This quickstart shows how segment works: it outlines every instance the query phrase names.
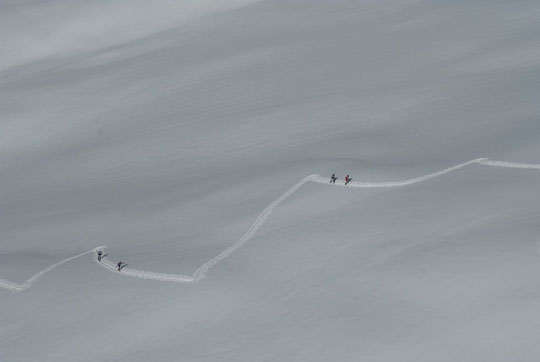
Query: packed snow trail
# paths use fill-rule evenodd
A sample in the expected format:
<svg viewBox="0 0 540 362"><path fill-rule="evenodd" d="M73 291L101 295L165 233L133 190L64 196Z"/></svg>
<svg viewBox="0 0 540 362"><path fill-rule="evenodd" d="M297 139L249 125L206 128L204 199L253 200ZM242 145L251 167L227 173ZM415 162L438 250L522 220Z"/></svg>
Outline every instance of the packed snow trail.
<svg viewBox="0 0 540 362"><path fill-rule="evenodd" d="M515 163L500 161L494 161L484 158L485 159L481 159L477 160L477 163L482 165L496 167L509 168L530 169L540 169L540 165L538 164Z"/></svg>
<svg viewBox="0 0 540 362"><path fill-rule="evenodd" d="M17 293L21 292L27 289L32 286L35 281L47 273L60 266L66 263L90 253L94 253L104 247L99 247L79 254L65 259L50 266L35 274L22 284L19 284L12 282L6 280L0 279L0 287L10 290Z"/></svg>
<svg viewBox="0 0 540 362"><path fill-rule="evenodd" d="M345 186L345 181L337 181L331 184L330 179L317 175L311 175L306 177L293 186L264 209L252 225L240 239L228 248L196 269L192 276L151 272L127 268L118 271L115 263L105 259L98 261L94 254L95 261L106 270L125 276L151 280L180 283L195 283L204 278L208 271L230 255L252 238L272 213L276 207L306 183L310 182L353 188L393 188L406 186L423 182L458 170L474 164L493 167L528 169L540 170L540 164L513 163L502 161L493 161L486 158L479 158L419 177L399 181L377 182L351 182ZM63 260L35 274L23 284L19 284L5 280L0 279L0 287L18 293L28 289L39 278L61 265L90 253L95 253L99 250L105 250L104 245Z"/></svg>
<svg viewBox="0 0 540 362"><path fill-rule="evenodd" d="M254 223L242 237L242 238L225 250L199 267L193 274L194 281L198 281L202 279L208 271L222 260L229 256L249 240L267 220L267 219L277 206L281 203L307 182L310 181L314 181L317 175L311 175L306 177L292 187L266 207L258 217Z"/></svg>
<svg viewBox="0 0 540 362"><path fill-rule="evenodd" d="M99 265L108 270L122 275L141 278L144 279L164 281L168 282L185 283L189 283L194 281L193 277L189 276L173 274L168 274L151 272L126 268L122 268L122 270L118 272L116 263L109 261L104 258L100 261L96 258L95 260ZM104 250L105 248L101 246L100 250Z"/></svg>
<svg viewBox="0 0 540 362"><path fill-rule="evenodd" d="M336 181L333 185L356 188L388 188L401 187L426 181L430 179L444 175L470 165L473 164L481 164L489 159L480 158L478 159L472 160L443 170L429 174L415 178L400 181L378 182L356 182L352 181L345 185L345 181ZM311 181L318 183L326 184L329 183L329 179L314 174Z"/></svg>

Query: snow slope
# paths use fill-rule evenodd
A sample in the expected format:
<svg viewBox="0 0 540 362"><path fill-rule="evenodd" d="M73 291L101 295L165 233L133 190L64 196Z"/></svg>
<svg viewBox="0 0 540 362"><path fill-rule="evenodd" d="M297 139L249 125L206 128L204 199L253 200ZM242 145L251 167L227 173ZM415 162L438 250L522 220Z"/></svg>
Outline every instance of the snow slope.
<svg viewBox="0 0 540 362"><path fill-rule="evenodd" d="M97 247L89 251L67 258L44 269L34 275L21 285L5 280L0 279L0 287L16 292L22 292L31 286L39 278L59 266L88 254L92 255L98 265L119 275L166 282L189 283L198 282L203 279L208 271L233 253L251 239L277 207L297 190L308 182L314 182L334 186L342 186L350 189L359 188L390 188L406 186L426 181L449 173L470 165L477 164L496 167L530 169L540 170L540 164L529 164L494 161L482 158L457 165L437 172L411 179L400 181L377 182L339 181L330 182L330 179L316 175L311 175L304 178L267 206L257 218L241 239L196 269L192 276L173 274L157 273L124 267L128 264L111 262L104 258L109 255L105 252L105 246ZM101 255L93 254L99 252L103 253Z"/></svg>
<svg viewBox="0 0 540 362"><path fill-rule="evenodd" d="M144 2L107 1L103 2L30 1L0 3L1 36L0 85L0 212L0 361L149 361L251 361L255 360L326 361L538 361L540 246L538 220L539 145L539 5L534 1L300 1L167 2L151 7ZM172 275L198 279L199 283L168 283L124 277L97 266L91 255L99 245L107 245L106 268L121 260L130 265L124 270L157 279ZM331 173L352 175L357 188L327 187L311 182L297 184L305 175L320 174L308 180L325 183Z"/></svg>

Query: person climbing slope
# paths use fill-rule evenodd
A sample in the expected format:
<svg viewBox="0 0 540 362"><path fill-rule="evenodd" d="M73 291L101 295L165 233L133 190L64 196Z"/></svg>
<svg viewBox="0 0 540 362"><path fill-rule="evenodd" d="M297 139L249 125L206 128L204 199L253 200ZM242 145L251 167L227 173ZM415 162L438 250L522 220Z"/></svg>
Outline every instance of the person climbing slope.
<svg viewBox="0 0 540 362"><path fill-rule="evenodd" d="M331 177L331 179L330 183L334 183L335 185L335 183L337 179L338 178L334 175L336 174L334 172Z"/></svg>
<svg viewBox="0 0 540 362"><path fill-rule="evenodd" d="M122 263L120 260L117 265L116 265L117 267L117 269L119 272L126 266L128 265L126 263Z"/></svg>
<svg viewBox="0 0 540 362"><path fill-rule="evenodd" d="M347 185L351 180L352 182L352 178L350 178L350 177L347 173L347 176L345 178L345 185Z"/></svg>
<svg viewBox="0 0 540 362"><path fill-rule="evenodd" d="M98 250L97 253L97 258L98 262L101 262L101 260L103 256L103 252L100 250Z"/></svg>

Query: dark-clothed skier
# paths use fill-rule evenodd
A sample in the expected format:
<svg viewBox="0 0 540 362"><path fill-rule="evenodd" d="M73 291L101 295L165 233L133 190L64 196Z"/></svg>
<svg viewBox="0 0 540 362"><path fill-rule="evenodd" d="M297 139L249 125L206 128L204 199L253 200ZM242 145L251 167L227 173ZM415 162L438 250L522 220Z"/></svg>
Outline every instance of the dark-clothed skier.
<svg viewBox="0 0 540 362"><path fill-rule="evenodd" d="M117 270L119 271L123 270L121 269L123 268L128 264L122 263L120 260L117 265Z"/></svg>
<svg viewBox="0 0 540 362"><path fill-rule="evenodd" d="M337 179L338 178L334 175L336 174L334 172L331 177L331 179L330 183L334 183L335 185L335 183Z"/></svg>
<svg viewBox="0 0 540 362"><path fill-rule="evenodd" d="M97 258L100 263L103 255L103 254L101 250L98 250L97 253Z"/></svg>

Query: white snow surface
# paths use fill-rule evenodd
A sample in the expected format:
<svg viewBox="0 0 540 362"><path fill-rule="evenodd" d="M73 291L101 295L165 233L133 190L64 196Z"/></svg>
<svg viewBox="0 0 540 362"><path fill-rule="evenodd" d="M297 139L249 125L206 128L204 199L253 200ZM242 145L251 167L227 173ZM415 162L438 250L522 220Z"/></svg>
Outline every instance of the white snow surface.
<svg viewBox="0 0 540 362"><path fill-rule="evenodd" d="M333 0L199 1L6 1L0 2L0 264L0 361L539 361L540 322L540 168L540 4L536 1ZM327 179L334 171L339 177L335 188ZM100 264L95 257L99 248L107 254ZM119 273L114 266L119 260L129 264ZM344 175L350 174L354 180L344 188Z"/></svg>
<svg viewBox="0 0 540 362"><path fill-rule="evenodd" d="M509 168L540 169L540 165L534 164L513 163L500 161L493 161L485 158L481 158L460 164L449 168L426 175L411 179L399 181L377 182L361 182L348 180L344 181L338 181L332 178L325 178L318 175L311 175L306 177L289 189L265 208L241 239L219 254L197 268L191 276L174 274L157 273L141 270L135 270L131 268L126 268L127 264L120 261L116 264L106 259L105 246L101 246L65 259L50 266L35 274L23 284L19 285L9 281L0 279L0 287L16 292L22 292L31 286L36 280L57 267L65 263L91 253L99 265L110 271L119 272L118 275L133 277L144 279L170 282L189 283L198 282L203 279L210 269L232 254L254 236L257 231L261 228L273 211L277 207L297 190L308 182L313 182L335 186L341 186L349 188L389 188L406 186L426 181L433 178L441 176L473 164Z"/></svg>

